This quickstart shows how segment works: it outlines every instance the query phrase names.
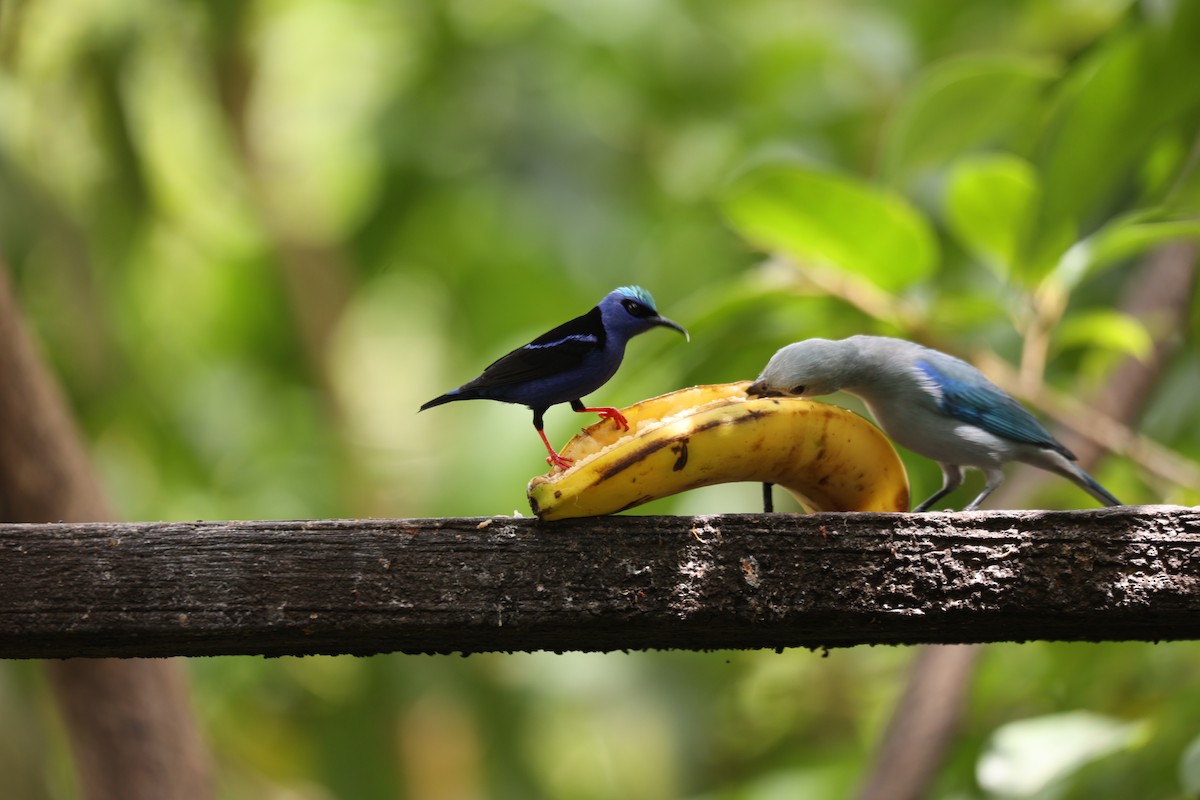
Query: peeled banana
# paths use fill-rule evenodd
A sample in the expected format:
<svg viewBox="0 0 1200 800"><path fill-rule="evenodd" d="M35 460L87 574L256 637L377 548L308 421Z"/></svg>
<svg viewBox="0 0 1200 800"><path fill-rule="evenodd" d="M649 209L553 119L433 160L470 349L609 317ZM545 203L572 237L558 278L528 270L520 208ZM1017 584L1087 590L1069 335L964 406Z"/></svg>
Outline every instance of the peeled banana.
<svg viewBox="0 0 1200 800"><path fill-rule="evenodd" d="M590 425L566 444L559 454L575 462L567 470L555 469L530 481L527 492L533 513L546 520L609 514L693 488L728 482L768 482L787 488L808 511L907 511L910 503L907 475L891 443L876 427L851 411L823 403L792 397L747 398L748 382L691 387L643 401L622 410L630 429L624 432L607 420Z"/></svg>

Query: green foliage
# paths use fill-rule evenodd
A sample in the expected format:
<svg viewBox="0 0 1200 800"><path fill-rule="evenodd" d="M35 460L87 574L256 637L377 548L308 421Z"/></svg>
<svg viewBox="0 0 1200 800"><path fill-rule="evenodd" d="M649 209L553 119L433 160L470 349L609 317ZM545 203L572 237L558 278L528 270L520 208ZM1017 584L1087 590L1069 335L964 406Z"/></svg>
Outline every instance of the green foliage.
<svg viewBox="0 0 1200 800"><path fill-rule="evenodd" d="M1181 3L1169 13L1153 17L1114 36L1081 61L1059 88L1046 129L1037 148L1037 162L1046 177L1046 193L1039 229L1045 237L1067 223L1086 226L1111 208L1114 193L1119 193L1139 167L1145 154L1159 139L1175 130L1194 131L1200 102L1200 87L1185 76L1194 65L1194 40L1200 32L1200 8L1191 3Z"/></svg>
<svg viewBox="0 0 1200 800"><path fill-rule="evenodd" d="M1060 70L1046 58L1013 52L1009 53L969 54L935 64L925 71L917 82L905 95L890 125L883 152L885 177L892 184L905 185L923 172L943 167L960 156L1004 141L1025 125L1030 124L1041 96Z"/></svg>
<svg viewBox="0 0 1200 800"><path fill-rule="evenodd" d="M1101 270L1126 262L1130 258L1172 241L1200 239L1200 222L1193 220L1154 220L1155 210L1130 214L1127 218L1115 219L1090 236L1074 244L1065 252L1055 268L1053 278L1069 289L1074 289L1086 278Z"/></svg>
<svg viewBox="0 0 1200 800"><path fill-rule="evenodd" d="M947 182L945 205L948 227L964 248L982 263L990 267L1004 280L1014 280L1023 275L1023 258L1037 214L1040 198L1039 177L1029 163L1015 156L996 154L964 158L953 164Z"/></svg>
<svg viewBox="0 0 1200 800"><path fill-rule="evenodd" d="M831 265L892 291L928 278L936 260L936 244L931 231L903 199L846 177L797 167L759 168L741 177L723 195L726 216L740 233L757 246L784 254L801 264Z"/></svg>
<svg viewBox="0 0 1200 800"><path fill-rule="evenodd" d="M1139 738L1138 726L1090 712L1074 711L1020 720L1001 726L991 736L978 764L978 777L981 787L995 796L1009 798L1050 797L1053 785L1088 763L1130 746Z"/></svg>
<svg viewBox="0 0 1200 800"><path fill-rule="evenodd" d="M1200 795L1200 736L1190 743L1180 759L1180 783L1188 796L1195 796Z"/></svg>
<svg viewBox="0 0 1200 800"><path fill-rule="evenodd" d="M1149 357L1153 346L1152 338L1144 325L1137 320L1121 312L1105 309L1096 309L1072 314L1059 325L1056 331L1055 345L1061 350L1079 347L1108 348L1145 361Z"/></svg>
<svg viewBox="0 0 1200 800"><path fill-rule="evenodd" d="M776 347L801 338L875 331L918 338L962 355L995 354L1044 386L1085 399L1127 354L1142 359L1165 337L1178 345L1138 430L1191 462L1200 458L1200 303L1183 331L1138 321L1117 309L1144 256L1167 242L1200 239L1198 3L1052 2L651 2L230 2L82 4L66 0L0 3L0 251L80 417L111 495L128 518L483 515L525 510L524 482L543 465L526 410L498 404L461 404L416 415L420 403L472 376L493 358L589 306L616 284L641 283L694 335L690 345L653 333L632 342L624 368L594 399L619 406L688 384L752 378ZM847 797L861 779L906 672L908 650L861 648L830 653L677 653L449 658L211 659L191 663L198 712L220 762L222 798L524 797ZM973 691L970 714L939 779L935 797L1008 797L1021 787L985 781L982 766L1013 742L1042 761L1056 797L1169 798L1197 791L1194 645L1033 645L989 648ZM0 668L0 759L9 789L29 798L73 797L61 733L33 668ZM1122 455L1102 463L1096 475L1128 502L1198 502L1198 492ZM660 514L756 510L757 487L717 487L657 503ZM1063 481L1020 501L1068 507L1090 503ZM917 496L937 487L937 467L904 453ZM552 440L563 441L579 420L558 408L546 420Z"/></svg>

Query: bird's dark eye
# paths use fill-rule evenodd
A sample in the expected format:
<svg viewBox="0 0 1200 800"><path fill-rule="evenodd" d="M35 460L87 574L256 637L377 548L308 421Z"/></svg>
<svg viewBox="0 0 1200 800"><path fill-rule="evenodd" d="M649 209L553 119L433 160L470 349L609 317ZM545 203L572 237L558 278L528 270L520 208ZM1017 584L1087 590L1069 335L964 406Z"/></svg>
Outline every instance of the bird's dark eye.
<svg viewBox="0 0 1200 800"><path fill-rule="evenodd" d="M626 311L634 317L643 318L655 315L655 312L646 306L632 299L624 299L622 304Z"/></svg>
<svg viewBox="0 0 1200 800"><path fill-rule="evenodd" d="M789 392L794 395L803 395L806 389L806 385L797 385L790 388Z"/></svg>

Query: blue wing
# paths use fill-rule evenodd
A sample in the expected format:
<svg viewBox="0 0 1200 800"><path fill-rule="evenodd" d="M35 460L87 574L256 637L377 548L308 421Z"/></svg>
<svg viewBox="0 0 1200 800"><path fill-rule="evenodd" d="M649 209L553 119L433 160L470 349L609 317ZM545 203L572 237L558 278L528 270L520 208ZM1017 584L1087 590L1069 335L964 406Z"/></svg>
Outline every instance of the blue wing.
<svg viewBox="0 0 1200 800"><path fill-rule="evenodd" d="M605 334L598 307L590 312L564 323L527 344L505 355L487 367L480 376L464 386L463 389L489 389L528 383L557 375L578 368L588 355L604 346Z"/></svg>
<svg viewBox="0 0 1200 800"><path fill-rule="evenodd" d="M948 415L974 425L997 436L1054 450L1073 461L1076 457L1052 436L1042 423L1023 406L989 381L976 369L965 362L949 357L937 359L936 363L931 359L917 359L917 367L940 391L940 409Z"/></svg>

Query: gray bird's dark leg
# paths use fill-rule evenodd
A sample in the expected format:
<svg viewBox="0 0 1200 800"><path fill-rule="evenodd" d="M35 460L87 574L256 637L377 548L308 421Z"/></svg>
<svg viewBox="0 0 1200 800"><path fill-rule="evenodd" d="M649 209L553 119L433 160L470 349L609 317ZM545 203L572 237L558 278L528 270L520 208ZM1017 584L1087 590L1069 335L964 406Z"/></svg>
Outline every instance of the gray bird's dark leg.
<svg viewBox="0 0 1200 800"><path fill-rule="evenodd" d="M940 463L943 474L943 484L941 488L914 509L914 512L925 512L941 499L961 485L963 478L963 469L956 465Z"/></svg>
<svg viewBox="0 0 1200 800"><path fill-rule="evenodd" d="M773 499L772 492L773 484L764 482L762 485L762 489L763 509L764 513L773 513Z"/></svg>
<svg viewBox="0 0 1200 800"><path fill-rule="evenodd" d="M1001 469L997 468L996 469L984 470L986 481L985 487L981 493L968 505L962 510L967 511L976 510L983 501L1004 482L1005 476Z"/></svg>

